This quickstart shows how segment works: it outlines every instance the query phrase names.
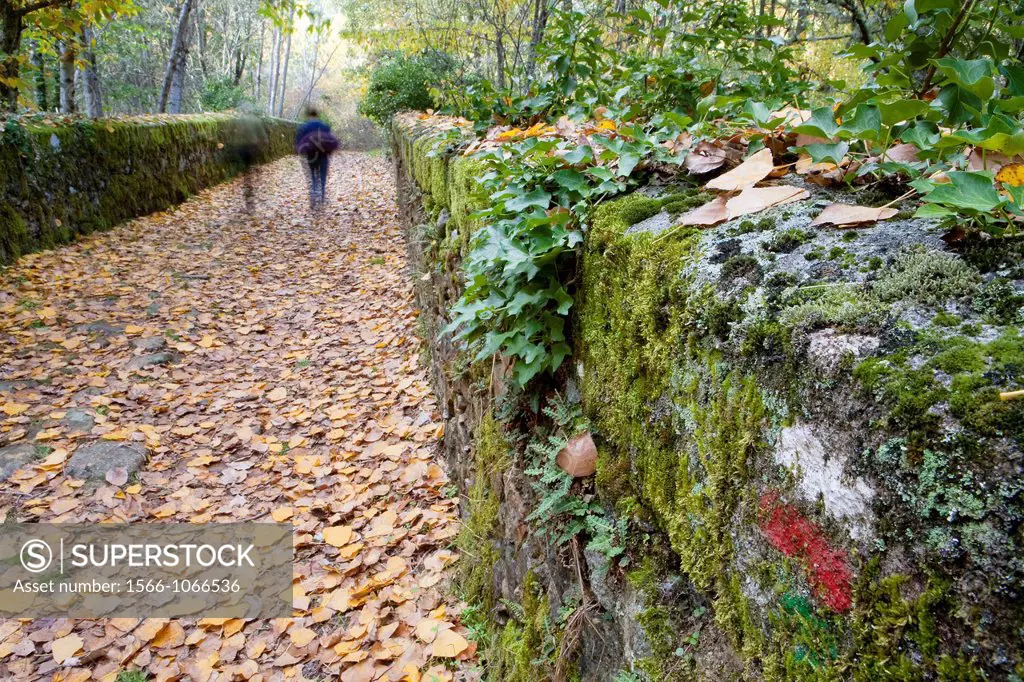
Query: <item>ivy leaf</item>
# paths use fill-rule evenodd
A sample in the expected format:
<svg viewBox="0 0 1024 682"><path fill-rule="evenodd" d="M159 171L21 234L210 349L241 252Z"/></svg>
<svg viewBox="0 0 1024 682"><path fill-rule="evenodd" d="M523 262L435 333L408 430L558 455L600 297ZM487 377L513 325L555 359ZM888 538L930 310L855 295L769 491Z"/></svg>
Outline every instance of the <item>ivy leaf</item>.
<svg viewBox="0 0 1024 682"><path fill-rule="evenodd" d="M949 171L948 175L951 183L938 184L922 198L922 202L963 210L987 213L1001 206L1004 201L999 195L993 184L992 173L985 172Z"/></svg>
<svg viewBox="0 0 1024 682"><path fill-rule="evenodd" d="M1024 95L1024 67L1012 65L1002 65L1000 68L1001 73L1006 77L1008 94L1012 96L1019 96Z"/></svg>
<svg viewBox="0 0 1024 682"><path fill-rule="evenodd" d="M550 204L552 194L540 188L536 188L525 194L519 195L505 201L504 204L507 211L514 213L522 212L531 207L537 207L545 210Z"/></svg>
<svg viewBox="0 0 1024 682"><path fill-rule="evenodd" d="M877 106L862 103L855 111L852 119L843 123L839 130L840 137L847 139L856 138L870 140L878 140L882 124L882 116Z"/></svg>
<svg viewBox="0 0 1024 682"><path fill-rule="evenodd" d="M943 218L956 215L956 212L941 206L934 204L924 204L915 211L914 217L919 218Z"/></svg>
<svg viewBox="0 0 1024 682"><path fill-rule="evenodd" d="M966 90L982 100L991 99L995 88L995 83L992 75L994 70L992 62L988 59L981 59L967 60L950 57L946 57L939 59L931 60L938 70L951 82Z"/></svg>
<svg viewBox="0 0 1024 682"><path fill-rule="evenodd" d="M970 92L954 84L948 84L942 87L933 104L945 112L949 123L956 124L967 123L974 120L980 115L983 104L982 100Z"/></svg>
<svg viewBox="0 0 1024 682"><path fill-rule="evenodd" d="M879 103L878 106L881 116L882 123L886 126L890 127L902 122L915 119L930 108L929 103L920 100L910 99L903 99L887 103Z"/></svg>
<svg viewBox="0 0 1024 682"><path fill-rule="evenodd" d="M811 157L814 163L830 162L839 165L849 150L849 145L846 141L836 143L816 143L806 145L798 150L806 151Z"/></svg>
<svg viewBox="0 0 1024 682"><path fill-rule="evenodd" d="M619 157L618 166L618 175L621 177L628 177L640 160L640 156L638 154L631 152L625 152Z"/></svg>
<svg viewBox="0 0 1024 682"><path fill-rule="evenodd" d="M579 193L585 196L588 194L589 184L585 175L575 170L565 169L555 171L552 175L552 179L559 185L565 189Z"/></svg>
<svg viewBox="0 0 1024 682"><path fill-rule="evenodd" d="M593 159L593 151L591 147L587 145L580 145L567 152L563 157L565 161L573 165L577 165L583 163L590 163Z"/></svg>
<svg viewBox="0 0 1024 682"><path fill-rule="evenodd" d="M793 128L792 131L799 134L803 134L830 139L835 137L840 127L835 120L834 114L831 108L826 106L814 109L810 118L800 125Z"/></svg>
<svg viewBox="0 0 1024 682"><path fill-rule="evenodd" d="M918 148L923 150L931 147L940 139L941 135L936 124L929 121L917 120L901 134L901 139L905 142L914 144Z"/></svg>

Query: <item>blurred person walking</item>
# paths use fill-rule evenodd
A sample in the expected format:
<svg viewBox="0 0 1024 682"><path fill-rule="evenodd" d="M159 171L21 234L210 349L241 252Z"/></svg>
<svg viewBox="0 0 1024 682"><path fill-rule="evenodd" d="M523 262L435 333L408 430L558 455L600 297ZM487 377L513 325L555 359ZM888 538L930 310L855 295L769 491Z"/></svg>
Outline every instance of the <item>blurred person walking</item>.
<svg viewBox="0 0 1024 682"><path fill-rule="evenodd" d="M264 157L269 140L264 124L261 119L251 113L242 115L239 119L233 142L230 149L236 163L240 166L243 177L243 190L244 210L248 213L253 212L255 191L254 183L257 163Z"/></svg>
<svg viewBox="0 0 1024 682"><path fill-rule="evenodd" d="M330 154L338 149L339 143L332 133L330 127L320 119L318 111L314 108L308 108L306 114L306 120L298 129L296 135L296 153L305 158L310 171L310 204L313 209L324 206L326 192L326 182L328 171Z"/></svg>

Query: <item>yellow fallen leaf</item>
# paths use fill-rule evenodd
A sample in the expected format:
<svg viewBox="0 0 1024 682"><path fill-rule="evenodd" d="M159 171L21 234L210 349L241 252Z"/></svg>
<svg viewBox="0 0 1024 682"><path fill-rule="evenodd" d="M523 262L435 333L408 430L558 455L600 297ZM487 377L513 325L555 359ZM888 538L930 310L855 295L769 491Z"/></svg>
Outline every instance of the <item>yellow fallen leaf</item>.
<svg viewBox="0 0 1024 682"><path fill-rule="evenodd" d="M337 526L325 529L323 534L325 542L336 547L343 547L349 543L353 534L352 528L348 526Z"/></svg>
<svg viewBox="0 0 1024 682"><path fill-rule="evenodd" d="M61 664L73 657L82 649L84 643L83 638L76 634L72 634L53 640L51 647L51 653L53 658L56 663Z"/></svg>
<svg viewBox="0 0 1024 682"><path fill-rule="evenodd" d="M291 642L296 646L301 647L305 647L317 637L316 632L309 628L303 628L305 627L290 630L289 635Z"/></svg>
<svg viewBox="0 0 1024 682"><path fill-rule="evenodd" d="M287 390L283 387L279 387L274 389L267 394L268 399L272 402L278 402L284 400L287 396Z"/></svg>
<svg viewBox="0 0 1024 682"><path fill-rule="evenodd" d="M151 643L154 648L172 648L180 646L185 643L185 632L183 626L179 624L176 620L169 620L153 639Z"/></svg>
<svg viewBox="0 0 1024 682"><path fill-rule="evenodd" d="M215 341L215 337L212 335L204 335L198 343L199 346L205 348L210 348L214 345Z"/></svg>
<svg viewBox="0 0 1024 682"><path fill-rule="evenodd" d="M282 523L292 517L294 513L294 509L289 506L275 508L271 513L272 518L278 523Z"/></svg>
<svg viewBox="0 0 1024 682"><path fill-rule="evenodd" d="M144 331L144 327L136 325L127 325L124 330L126 334L136 334L140 333Z"/></svg>
<svg viewBox="0 0 1024 682"><path fill-rule="evenodd" d="M995 179L1006 185L1017 187L1024 186L1024 163L1012 163L1003 166L996 175Z"/></svg>
<svg viewBox="0 0 1024 682"><path fill-rule="evenodd" d="M8 416L16 416L21 414L28 410L30 406L27 404L12 402L5 402L2 409Z"/></svg>

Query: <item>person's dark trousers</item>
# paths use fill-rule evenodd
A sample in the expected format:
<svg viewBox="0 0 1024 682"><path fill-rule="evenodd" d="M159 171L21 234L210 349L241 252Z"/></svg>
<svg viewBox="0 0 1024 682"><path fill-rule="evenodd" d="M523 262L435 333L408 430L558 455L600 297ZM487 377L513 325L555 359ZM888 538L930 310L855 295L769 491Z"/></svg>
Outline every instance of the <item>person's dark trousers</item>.
<svg viewBox="0 0 1024 682"><path fill-rule="evenodd" d="M325 195L326 181L329 163L329 156L326 154L320 154L315 158L308 160L310 171L310 198L311 206L322 205L325 200Z"/></svg>

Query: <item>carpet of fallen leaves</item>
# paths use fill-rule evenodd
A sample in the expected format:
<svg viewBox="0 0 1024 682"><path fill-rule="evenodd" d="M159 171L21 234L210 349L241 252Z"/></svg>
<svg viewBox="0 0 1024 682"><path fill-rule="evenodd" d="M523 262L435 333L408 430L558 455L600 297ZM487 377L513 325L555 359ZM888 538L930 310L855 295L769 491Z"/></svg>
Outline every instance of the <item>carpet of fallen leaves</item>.
<svg viewBox="0 0 1024 682"><path fill-rule="evenodd" d="M169 212L152 215L61 249L30 255L0 274L0 446L29 442L39 446L40 458L0 482L0 520L55 522L291 522L294 527L295 618L270 620L133 618L0 620L0 679L9 680L114 681L121 670L141 669L153 680L472 680L474 649L457 618L459 604L446 593L446 568L458 557L448 548L457 530L457 500L435 455L443 429L419 359L416 319L388 163L382 158L340 153L333 158L328 203L319 217L309 213L300 163L293 157L259 169L253 213L244 212L240 181L210 190ZM150 459L135 476L113 471L97 485L65 476L64 465L77 448L103 440L144 444ZM139 368L137 358L157 351L171 356Z"/></svg>

